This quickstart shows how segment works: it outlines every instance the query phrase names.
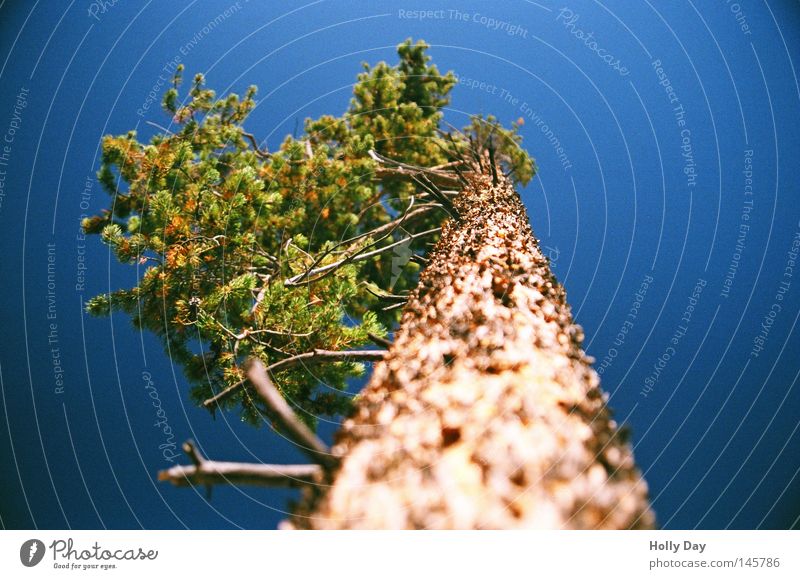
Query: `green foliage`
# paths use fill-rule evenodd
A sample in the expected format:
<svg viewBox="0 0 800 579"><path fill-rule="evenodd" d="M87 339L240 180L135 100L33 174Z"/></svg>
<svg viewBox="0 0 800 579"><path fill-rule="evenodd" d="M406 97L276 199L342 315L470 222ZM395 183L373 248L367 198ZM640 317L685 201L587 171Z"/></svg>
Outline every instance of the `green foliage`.
<svg viewBox="0 0 800 579"><path fill-rule="evenodd" d="M511 129L505 129L491 114L484 119L481 115L472 117L470 125L464 128L463 133L480 148L493 150L496 162L504 172L512 174L514 179L523 185L527 184L537 171L534 161L521 146L521 137L518 133L520 124L514 122Z"/></svg>
<svg viewBox="0 0 800 579"><path fill-rule="evenodd" d="M218 99L198 74L181 101L182 67L163 99L163 109L172 116L171 131L140 143L135 132L103 138L99 180L112 198L111 208L82 222L85 232L99 234L121 262L146 266L137 286L90 299L86 310L100 316L114 308L128 313L136 326L156 333L193 384L192 398L201 401L244 379L243 361L254 355L268 364L314 349L347 350L369 343L369 334L384 336L397 319L399 309L388 310L372 288L390 288L395 295L412 289L419 266L387 251L361 261L352 257L438 225L445 215L434 206L394 228L371 234L375 229L395 220L421 191L410 181L377 179L371 149L391 159L428 168L449 162L448 147L468 147L469 140L493 143L502 164L524 183L533 175L533 162L518 146L516 131L503 129L493 118L475 119L463 133L441 134L442 110L456 81L452 73L442 74L429 62L425 43L407 41L398 47L399 64L369 66L359 75L350 106L343 116L308 119L301 138L286 137L279 149L269 154L259 149L243 125L255 105L256 87ZM344 414L350 399L343 393L347 379L364 371L357 362L291 366L274 374L276 385L311 425L315 416ZM256 424L265 411L247 388L222 402L226 408L239 407L245 419ZM421 255L433 237L416 238L404 251ZM309 270L340 262L340 266L304 276Z"/></svg>

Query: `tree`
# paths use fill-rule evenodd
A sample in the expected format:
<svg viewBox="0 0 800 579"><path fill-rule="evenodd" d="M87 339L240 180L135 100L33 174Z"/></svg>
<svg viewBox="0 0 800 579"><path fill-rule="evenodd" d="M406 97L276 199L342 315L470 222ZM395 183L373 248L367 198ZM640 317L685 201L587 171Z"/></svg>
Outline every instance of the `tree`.
<svg viewBox="0 0 800 579"><path fill-rule="evenodd" d="M363 65L346 114L307 120L301 138L287 137L277 151L268 152L243 125L255 102L256 88L217 100L198 74L184 102L179 101L182 68L162 101L173 122L144 145L134 133L104 139L100 179L112 197L112 208L83 222L86 233L99 233L121 261L147 265L137 287L90 299L87 310L98 315L116 307L162 338L169 354L183 364L196 401L212 411L238 407L245 421L271 424L294 441L314 462L308 465L253 465L207 461L189 441L184 448L194 464L165 470L159 477L177 484L259 484L303 487L303 497L289 525L299 527L650 527L654 521L625 436L612 420L561 288L542 255L514 186L531 180L536 166L521 146L516 124L507 130L491 117L475 117L460 131L442 121L456 77L431 66L425 43L407 41L398 47L399 64ZM346 417L332 450L313 434L316 416ZM367 361L379 361L366 389L353 399L344 392L348 378L361 374Z"/></svg>

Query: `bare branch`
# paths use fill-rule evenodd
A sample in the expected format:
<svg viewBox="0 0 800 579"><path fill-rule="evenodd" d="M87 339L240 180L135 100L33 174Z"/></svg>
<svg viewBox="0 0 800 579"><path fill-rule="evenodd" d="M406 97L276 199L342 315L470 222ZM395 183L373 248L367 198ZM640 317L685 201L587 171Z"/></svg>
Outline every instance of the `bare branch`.
<svg viewBox="0 0 800 579"><path fill-rule="evenodd" d="M403 215L400 219L396 220L396 224L384 235L366 246L359 249L344 259L349 261L342 262L341 265L348 262L352 262L358 255L362 254L368 249L375 246L385 239L389 237L394 231L398 227L402 224L415 202L415 197L412 196L406 209ZM314 260L310 267L303 273L298 276L294 276L295 281L302 281L310 275L328 255L333 252L345 242L340 242L324 252Z"/></svg>
<svg viewBox="0 0 800 579"><path fill-rule="evenodd" d="M253 304L250 310L250 314L254 314L258 309L263 300L266 295L266 292L269 286L269 280L271 276L267 275L265 281L264 279L264 284L258 292L255 299Z"/></svg>
<svg viewBox="0 0 800 579"><path fill-rule="evenodd" d="M386 223L371 230L360 234L338 243L335 248L354 242L365 237L379 235L387 231L392 231L398 226L411 219L417 216L428 212L441 206L438 204L427 204L410 211L406 210L405 213L396 219Z"/></svg>
<svg viewBox="0 0 800 579"><path fill-rule="evenodd" d="M267 159L271 157L270 153L266 150L262 150L259 146L257 141L254 135L246 132L242 132L242 135L250 141L257 156L264 159Z"/></svg>
<svg viewBox="0 0 800 579"><path fill-rule="evenodd" d="M459 177L448 172L439 170L420 167L400 162L382 156L370 149L369 154L371 158L382 165L375 170L376 176L380 178L409 178L420 175L425 175L433 182L447 186L458 186L460 182ZM457 165L452 168L457 169Z"/></svg>
<svg viewBox="0 0 800 579"><path fill-rule="evenodd" d="M207 461L205 459L194 444L193 440L186 440L182 446L183 450L189 457L195 466L199 467Z"/></svg>
<svg viewBox="0 0 800 579"><path fill-rule="evenodd" d="M267 406L274 414L275 421L283 432L305 453L317 463L328 469L338 465L338 460L330 453L330 449L299 419L270 379L266 369L261 361L257 359L252 359L247 373L248 377L258 393Z"/></svg>
<svg viewBox="0 0 800 579"><path fill-rule="evenodd" d="M453 136L453 129L457 133L462 133L460 131L448 123L446 123L451 128L451 132L445 132L437 128L437 132L448 140L452 146L452 151L447 151L443 146L439 145L439 146L448 156L453 155L457 155L461 163L454 165L453 169L456 173L458 181L462 186L469 186L469 181L460 167L461 164L468 167L472 166L472 163L466 159L460 151L458 146ZM438 145L436 141L433 142Z"/></svg>
<svg viewBox="0 0 800 579"><path fill-rule="evenodd" d="M273 264L276 264L280 261L275 257L265 251L256 243L251 245L251 251L266 258Z"/></svg>
<svg viewBox="0 0 800 579"><path fill-rule="evenodd" d="M437 171L451 168L465 163L461 160L455 160L440 165L434 166L429 168L430 170Z"/></svg>
<svg viewBox="0 0 800 579"><path fill-rule="evenodd" d="M385 301L398 302L406 302L410 296L407 294L394 294L389 292L379 293L373 290L368 286L364 286L367 292L380 299Z"/></svg>
<svg viewBox="0 0 800 579"><path fill-rule="evenodd" d="M246 463L211 461L206 461L199 465L177 465L158 473L158 480L169 482L176 486L202 485L209 486L223 484L264 486L265 487L296 487L317 482L321 477L321 468L316 464L286 465L281 465Z"/></svg>
<svg viewBox="0 0 800 579"><path fill-rule="evenodd" d="M292 357L273 363L266 369L271 372L289 366L295 365L303 361L312 360L316 362L331 361L375 360L382 360L386 352L383 350L346 350L338 351L315 349L315 350L296 355Z"/></svg>
<svg viewBox="0 0 800 579"><path fill-rule="evenodd" d="M297 275L284 281L284 285L289 287L320 280L324 276L319 274L326 274L346 264L368 259L395 247L420 237L440 232L442 229L437 227L432 229L411 235L403 238L395 242L372 251L351 256L330 264ZM320 275L318 277L308 280L313 275Z"/></svg>
<svg viewBox="0 0 800 579"><path fill-rule="evenodd" d="M449 197L441 192L437 185L429 179L427 175L422 174L419 176L412 176L413 180L425 189L426 192L439 202L451 217L458 215Z"/></svg>
<svg viewBox="0 0 800 579"><path fill-rule="evenodd" d="M253 335L263 333L276 336L289 337L308 337L313 335L314 331L304 332L297 332L285 331L266 329L256 329L254 330L248 330L247 333L249 335Z"/></svg>
<svg viewBox="0 0 800 579"><path fill-rule="evenodd" d="M388 349L392 346L392 342L386 339L376 335L372 333L368 333L369 339L376 344L384 347Z"/></svg>

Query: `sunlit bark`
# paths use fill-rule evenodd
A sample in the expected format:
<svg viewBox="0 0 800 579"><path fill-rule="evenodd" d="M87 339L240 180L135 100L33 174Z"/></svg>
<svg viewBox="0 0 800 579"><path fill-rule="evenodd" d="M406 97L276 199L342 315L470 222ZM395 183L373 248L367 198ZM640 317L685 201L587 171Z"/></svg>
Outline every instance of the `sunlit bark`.
<svg viewBox="0 0 800 579"><path fill-rule="evenodd" d="M345 421L332 452L341 458L341 466L333 474L331 487L319 486L309 490L291 524L300 528L648 528L654 525L645 483L635 466L630 447L609 414L597 375L581 349L582 331L572 318L563 287L555 280L531 230L524 207L508 179L477 172L453 202L458 216L445 224L441 239L428 257L430 261L406 307L393 345L358 400L354 414Z"/></svg>

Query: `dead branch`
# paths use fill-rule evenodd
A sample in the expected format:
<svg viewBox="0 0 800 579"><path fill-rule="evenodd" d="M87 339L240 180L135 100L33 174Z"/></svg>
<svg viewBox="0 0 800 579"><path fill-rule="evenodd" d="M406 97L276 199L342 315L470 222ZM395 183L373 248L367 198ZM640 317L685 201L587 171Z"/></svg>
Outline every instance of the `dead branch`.
<svg viewBox="0 0 800 579"><path fill-rule="evenodd" d="M182 447L184 451L189 457L193 464L198 467L207 461L205 459L197 448L192 440L188 440L183 443Z"/></svg>
<svg viewBox="0 0 800 579"><path fill-rule="evenodd" d="M410 235L390 244L369 252L357 254L348 257L333 263L297 275L284 281L284 285L288 287L296 286L305 283L309 283L320 280L332 271L346 264L368 259L404 243L406 243L420 237L440 232L441 228L436 228ZM312 275L319 276L308 280Z"/></svg>
<svg viewBox="0 0 800 579"><path fill-rule="evenodd" d="M338 464L338 460L330 453L330 449L300 420L270 379L266 369L261 361L257 359L252 359L247 373L249 379L264 402L274 415L274 419L282 432L315 462L327 469L332 468Z"/></svg>
<svg viewBox="0 0 800 579"><path fill-rule="evenodd" d="M458 187L460 180L458 176L446 171L415 166L397 161L384 157L373 150L369 150L369 154L371 158L380 164L375 173L378 178L410 178L421 175L425 175L433 182L439 185ZM457 165L452 167L456 169Z"/></svg>
<svg viewBox="0 0 800 579"><path fill-rule="evenodd" d="M212 461L204 459L192 442L188 441L182 446L194 465L177 465L158 473L158 480L171 483L176 486L202 485L207 487L222 484L264 486L265 487L296 487L317 482L321 479L321 468L316 464L282 465Z"/></svg>
<svg viewBox="0 0 800 579"><path fill-rule="evenodd" d="M271 154L266 150L261 150L254 135L250 133L244 132L241 134L250 141L257 156L264 159L267 159L271 157Z"/></svg>
<svg viewBox="0 0 800 579"><path fill-rule="evenodd" d="M389 292L379 293L373 290L369 287L365 285L367 292L379 299L383 301L396 302L406 302L410 296L407 294L394 294Z"/></svg>
<svg viewBox="0 0 800 579"><path fill-rule="evenodd" d="M453 217L457 214L452 202L448 196L442 193L438 186L424 174L417 176L412 176L412 179L418 184L431 196L440 203L447 213L452 217Z"/></svg>
<svg viewBox="0 0 800 579"><path fill-rule="evenodd" d="M412 194L408 206L401 217L392 223L396 223L390 230L379 238L345 258L340 265L351 262L370 248L375 246L385 239L391 236L395 229L399 227L404 222L415 202L415 198ZM293 278L297 282L302 281L312 273L326 257L347 242L347 240L338 243L324 252L314 260L310 267L302 274ZM356 236L353 240L369 235L369 232L360 236Z"/></svg>
<svg viewBox="0 0 800 579"><path fill-rule="evenodd" d="M387 231L392 231L405 222L417 216L428 212L441 206L438 204L426 204L411 211L406 210L403 215L383 225L377 227L369 231L362 233L340 242L333 248L334 250L340 246L349 244L359 240L365 237L379 235Z"/></svg>
<svg viewBox="0 0 800 579"><path fill-rule="evenodd" d="M391 341L371 333L367 333L369 338L373 343L388 349L393 345Z"/></svg>

